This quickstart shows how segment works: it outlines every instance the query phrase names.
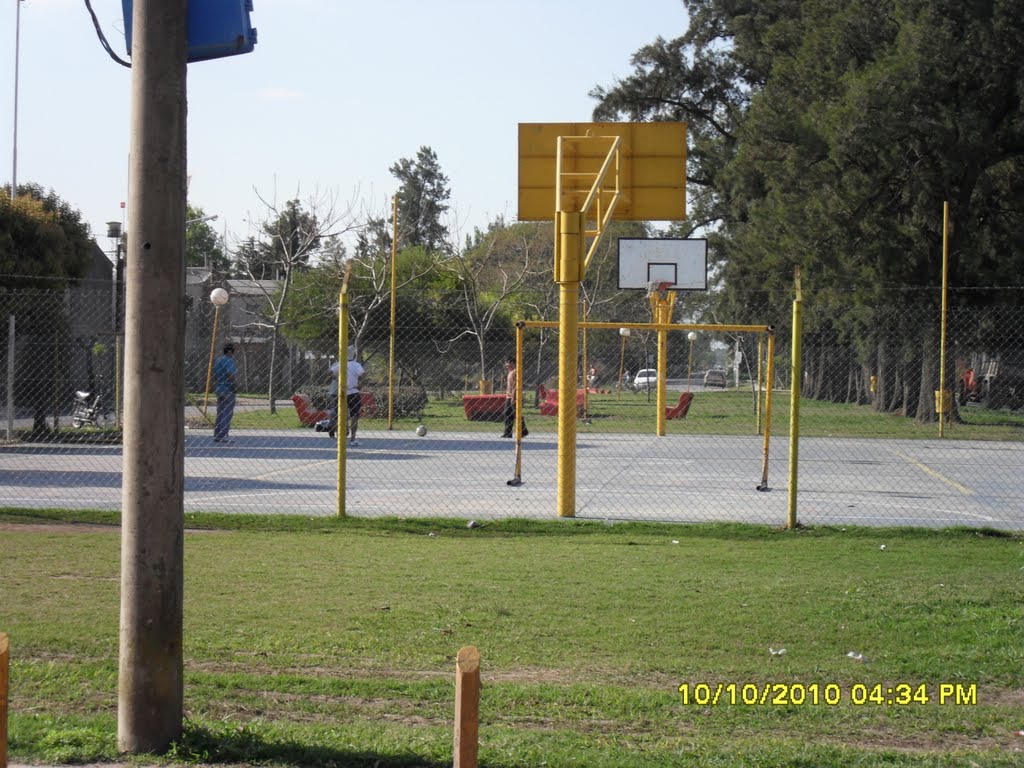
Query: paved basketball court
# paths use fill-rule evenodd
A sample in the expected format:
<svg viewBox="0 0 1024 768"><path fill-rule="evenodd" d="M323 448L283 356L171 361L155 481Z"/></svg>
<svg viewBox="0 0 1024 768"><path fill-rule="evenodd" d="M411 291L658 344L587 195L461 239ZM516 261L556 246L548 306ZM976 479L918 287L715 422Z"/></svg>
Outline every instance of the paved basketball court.
<svg viewBox="0 0 1024 768"><path fill-rule="evenodd" d="M935 441L841 440L816 438L801 440L798 517L801 523L838 525L987 526L1008 530L1024 530L1024 444ZM761 479L762 441L759 437L601 435L579 437L577 465L577 518L586 519L669 521L679 522L734 521L784 525L787 518L788 442L772 439L768 493L755 490ZM514 471L514 444L495 435L465 432L427 435L370 430L360 434L361 446L348 450L347 512L363 516L445 516L482 519L504 517L555 518L557 442L553 434L532 434L524 441L523 486L508 487ZM186 510L192 511L334 515L336 463L332 440L307 430L236 432L232 445L215 445L207 432L186 437ZM121 447L117 445L18 444L0 447L0 505L36 507L120 508Z"/></svg>

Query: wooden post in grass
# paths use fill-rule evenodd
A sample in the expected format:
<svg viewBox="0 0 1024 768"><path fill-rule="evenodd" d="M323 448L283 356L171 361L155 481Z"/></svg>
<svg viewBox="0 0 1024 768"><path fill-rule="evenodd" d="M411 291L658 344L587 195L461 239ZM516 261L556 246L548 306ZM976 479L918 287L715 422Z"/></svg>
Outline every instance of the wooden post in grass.
<svg viewBox="0 0 1024 768"><path fill-rule="evenodd" d="M454 739L453 768L477 768L480 679L480 654L474 646L467 646L458 650L456 668L456 691Z"/></svg>
<svg viewBox="0 0 1024 768"><path fill-rule="evenodd" d="M9 661L9 642L6 634L0 632L0 768L7 768L8 720Z"/></svg>

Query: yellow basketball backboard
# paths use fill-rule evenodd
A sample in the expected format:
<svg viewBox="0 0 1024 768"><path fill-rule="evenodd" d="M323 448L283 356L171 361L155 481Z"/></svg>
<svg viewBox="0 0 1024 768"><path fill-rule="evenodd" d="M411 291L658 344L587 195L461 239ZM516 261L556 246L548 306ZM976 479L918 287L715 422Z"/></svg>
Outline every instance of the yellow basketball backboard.
<svg viewBox="0 0 1024 768"><path fill-rule="evenodd" d="M519 162L518 219L522 221L552 220L559 206L556 196L556 161L558 138L568 136L618 136L620 140L620 198L611 218L618 220L645 221L678 221L686 218L686 123L524 123L519 125ZM607 142L573 142L563 144L563 193L575 177L589 190L588 174L596 174L607 156ZM582 202L583 195L563 195L563 205L567 211Z"/></svg>

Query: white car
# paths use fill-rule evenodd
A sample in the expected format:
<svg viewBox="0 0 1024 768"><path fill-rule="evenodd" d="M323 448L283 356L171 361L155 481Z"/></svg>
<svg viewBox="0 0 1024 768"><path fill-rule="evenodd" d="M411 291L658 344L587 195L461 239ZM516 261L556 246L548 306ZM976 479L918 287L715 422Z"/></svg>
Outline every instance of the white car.
<svg viewBox="0 0 1024 768"><path fill-rule="evenodd" d="M632 385L634 390L645 390L657 387L657 369L641 369L636 375L633 380Z"/></svg>

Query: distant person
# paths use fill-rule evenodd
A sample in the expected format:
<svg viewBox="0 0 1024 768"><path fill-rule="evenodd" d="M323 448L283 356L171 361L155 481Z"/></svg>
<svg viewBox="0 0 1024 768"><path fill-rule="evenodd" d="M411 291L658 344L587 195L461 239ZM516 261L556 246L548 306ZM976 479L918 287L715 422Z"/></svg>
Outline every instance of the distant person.
<svg viewBox="0 0 1024 768"><path fill-rule="evenodd" d="M346 404L348 413L348 423L346 433L350 446L359 446L360 442L356 438L359 416L361 412L362 400L359 386L361 378L365 375L365 369L356 359L356 349L353 345L348 348ZM332 379L328 394L332 397L331 416L326 428L331 439L335 438L337 423L337 406L338 378L340 371L340 364L337 360L330 368Z"/></svg>
<svg viewBox="0 0 1024 768"><path fill-rule="evenodd" d="M217 396L217 410L214 428L214 441L218 443L230 443L229 432L236 401L236 383L237 367L233 357L235 349L233 343L226 343L223 348L223 354L215 362L213 370Z"/></svg>
<svg viewBox="0 0 1024 768"><path fill-rule="evenodd" d="M589 370L587 379L588 383L588 387L593 388L595 384L597 377L596 367L591 366Z"/></svg>
<svg viewBox="0 0 1024 768"><path fill-rule="evenodd" d="M516 386L517 382L516 361L515 357L511 357L506 362L506 397L504 411L504 427L503 438L514 438L514 431L516 407ZM523 418L522 423L522 438L529 434Z"/></svg>

